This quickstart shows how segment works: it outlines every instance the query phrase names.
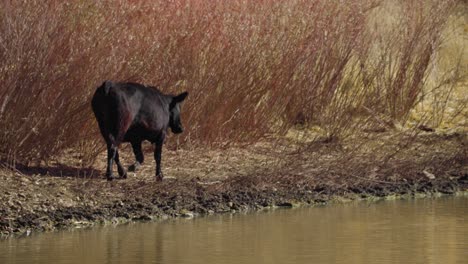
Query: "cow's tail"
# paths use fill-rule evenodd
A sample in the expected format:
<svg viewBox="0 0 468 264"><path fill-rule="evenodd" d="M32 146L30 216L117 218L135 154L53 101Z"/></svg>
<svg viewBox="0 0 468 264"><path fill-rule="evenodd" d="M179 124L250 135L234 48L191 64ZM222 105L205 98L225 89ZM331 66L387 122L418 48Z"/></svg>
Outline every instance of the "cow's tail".
<svg viewBox="0 0 468 264"><path fill-rule="evenodd" d="M110 81L106 80L96 89L95 96L102 97L106 97L108 96L110 92L112 87L113 87L113 83Z"/></svg>
<svg viewBox="0 0 468 264"><path fill-rule="evenodd" d="M118 132L118 120L115 116L116 102L112 92L114 84L110 81L104 81L96 90L92 99L91 102L92 109L98 122L101 133L107 142L109 139L109 135L116 135Z"/></svg>
<svg viewBox="0 0 468 264"><path fill-rule="evenodd" d="M91 102L93 110L97 115L101 115L104 111L108 111L106 109L110 103L109 101L111 88L112 88L113 84L111 81L106 81L102 83L102 85L97 88L95 92Z"/></svg>
<svg viewBox="0 0 468 264"><path fill-rule="evenodd" d="M112 86L113 86L112 82L108 80L106 80L102 85L105 95L108 95Z"/></svg>

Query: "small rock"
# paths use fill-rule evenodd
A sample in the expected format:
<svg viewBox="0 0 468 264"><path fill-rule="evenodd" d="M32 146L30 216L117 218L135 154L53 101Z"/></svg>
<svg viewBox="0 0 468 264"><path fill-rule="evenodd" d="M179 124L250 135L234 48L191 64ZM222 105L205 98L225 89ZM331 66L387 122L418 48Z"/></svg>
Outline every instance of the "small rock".
<svg viewBox="0 0 468 264"><path fill-rule="evenodd" d="M296 208L300 206L300 203L299 203L292 201L293 202L289 201L287 202L285 202L277 204L278 207L285 207L292 208Z"/></svg>
<svg viewBox="0 0 468 264"><path fill-rule="evenodd" d="M141 216L133 217L133 220L144 221L149 221L153 219L151 216L147 215L139 215Z"/></svg>
<svg viewBox="0 0 468 264"><path fill-rule="evenodd" d="M421 125L417 127L419 128L417 129L419 129L426 132L433 132L436 130L433 128L425 125Z"/></svg>
<svg viewBox="0 0 468 264"><path fill-rule="evenodd" d="M423 170L423 174L428 178L432 180L436 178L435 175L425 170Z"/></svg>
<svg viewBox="0 0 468 264"><path fill-rule="evenodd" d="M232 202L228 202L228 205L227 203L228 207L232 208L234 204Z"/></svg>
<svg viewBox="0 0 468 264"><path fill-rule="evenodd" d="M78 228L89 226L93 225L92 224L91 222L87 221L74 221L72 222L75 227Z"/></svg>
<svg viewBox="0 0 468 264"><path fill-rule="evenodd" d="M191 212L190 212L186 211L188 212L183 212L181 215L182 217L187 218L193 218L194 216L195 215Z"/></svg>

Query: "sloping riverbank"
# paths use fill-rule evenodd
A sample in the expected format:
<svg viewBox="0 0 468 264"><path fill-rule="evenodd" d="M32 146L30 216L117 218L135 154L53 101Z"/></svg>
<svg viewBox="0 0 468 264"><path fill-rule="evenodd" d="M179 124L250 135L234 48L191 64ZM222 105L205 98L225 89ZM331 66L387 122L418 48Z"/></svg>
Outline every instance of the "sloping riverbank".
<svg viewBox="0 0 468 264"><path fill-rule="evenodd" d="M254 210L276 206L286 206L291 207L302 204L321 204L340 199L358 199L362 198L442 193L451 194L468 189L467 140L466 134L439 135L432 132L412 137L388 135L371 136L338 144L313 141L300 148L295 148L292 141L259 144L243 148L232 148L224 151L214 150L192 150L164 151L164 165L166 178L162 183L154 180L154 162L148 158L141 171L136 175L130 174L128 179L107 182L100 171L76 169L70 160L69 168L59 164L47 167L29 168L17 171L0 170L0 233L4 236L17 234L107 223L116 223L174 217L188 217L207 214ZM123 154L126 163L132 163L131 153ZM350 148L359 142L365 142L366 147ZM103 171L103 164L96 164L96 168Z"/></svg>

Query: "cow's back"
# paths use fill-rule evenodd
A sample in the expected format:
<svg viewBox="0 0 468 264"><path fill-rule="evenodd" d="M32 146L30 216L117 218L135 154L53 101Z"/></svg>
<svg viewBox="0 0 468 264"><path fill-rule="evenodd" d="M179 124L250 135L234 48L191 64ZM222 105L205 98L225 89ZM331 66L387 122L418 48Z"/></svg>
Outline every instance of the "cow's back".
<svg viewBox="0 0 468 264"><path fill-rule="evenodd" d="M124 89L130 90L129 92L133 93L133 89L136 89L135 93L138 94L129 103L134 115L126 137L125 141L130 141L133 139L142 140L146 139L152 141L163 131L165 131L169 122L169 104L168 97L155 89L136 84L130 83L131 84L126 84Z"/></svg>
<svg viewBox="0 0 468 264"><path fill-rule="evenodd" d="M151 139L152 135L166 129L169 118L169 115L164 106L166 102L164 95L157 91L139 84L133 83L116 83L104 82L96 91L92 101L92 106L100 127L102 133L105 138L107 133L120 141L132 141L132 139Z"/></svg>

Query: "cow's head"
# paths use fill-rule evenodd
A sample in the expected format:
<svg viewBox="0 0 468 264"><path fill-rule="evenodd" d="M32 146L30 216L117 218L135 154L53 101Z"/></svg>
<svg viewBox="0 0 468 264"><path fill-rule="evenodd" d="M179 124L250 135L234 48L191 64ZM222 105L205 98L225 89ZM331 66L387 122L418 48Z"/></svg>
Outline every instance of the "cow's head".
<svg viewBox="0 0 468 264"><path fill-rule="evenodd" d="M170 105L170 117L169 126L174 134L178 134L183 132L183 129L180 118L180 103L187 97L188 93L189 92L184 92L174 97L173 97L171 102Z"/></svg>

